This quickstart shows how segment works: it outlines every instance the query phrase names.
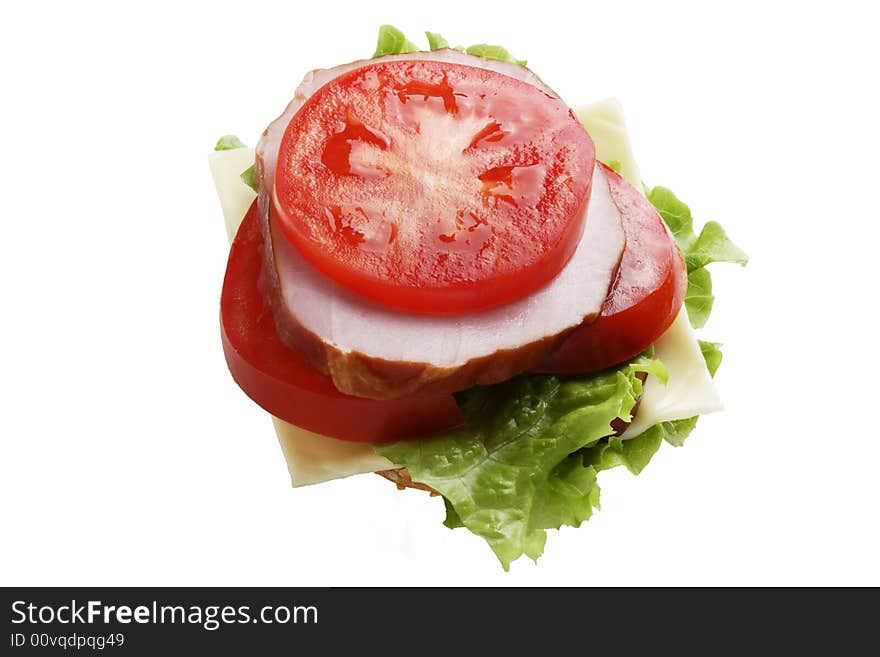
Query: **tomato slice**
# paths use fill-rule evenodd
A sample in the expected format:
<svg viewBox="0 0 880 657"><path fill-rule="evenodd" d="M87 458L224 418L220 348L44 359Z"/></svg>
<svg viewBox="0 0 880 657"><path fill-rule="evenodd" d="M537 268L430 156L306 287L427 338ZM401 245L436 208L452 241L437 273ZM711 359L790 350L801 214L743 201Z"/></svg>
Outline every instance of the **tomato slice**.
<svg viewBox="0 0 880 657"><path fill-rule="evenodd" d="M581 237L595 161L594 145L563 101L512 77L472 66L432 61L394 61L368 65L337 77L315 92L290 121L281 143L275 176L273 201L284 235L317 270L349 289L380 304L418 313L447 314L471 312L497 306L527 295L556 276L570 258Z"/></svg>
<svg viewBox="0 0 880 657"><path fill-rule="evenodd" d="M264 239L259 215L255 203L249 210L234 240L228 261L221 298L221 327L224 353L233 378L249 397L267 411L284 420L313 432L345 440L378 443L416 437L457 427L465 422L452 395L424 395L389 401L376 401L343 394L334 387L330 378L314 368L298 354L284 345L277 333L270 307L260 289L259 281L264 259Z"/></svg>
<svg viewBox="0 0 880 657"><path fill-rule="evenodd" d="M612 170L602 165L608 180L613 200L620 210L627 241L617 278L597 320L576 329L536 371L558 374L570 374L597 371L630 359L644 350L659 338L673 322L682 305L687 283L687 272L682 254L657 211L643 195Z"/></svg>

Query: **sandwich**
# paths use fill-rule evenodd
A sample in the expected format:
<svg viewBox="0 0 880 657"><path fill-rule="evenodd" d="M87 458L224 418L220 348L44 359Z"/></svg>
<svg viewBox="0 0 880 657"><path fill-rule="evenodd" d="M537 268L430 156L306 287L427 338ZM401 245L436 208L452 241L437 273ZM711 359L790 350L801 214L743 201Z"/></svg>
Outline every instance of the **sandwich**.
<svg viewBox="0 0 880 657"><path fill-rule="evenodd" d="M251 148L230 134L218 140L210 163L231 243L220 303L222 346L232 377L248 397L271 415L295 487L363 473L378 473L402 489L421 489L444 500L448 528L464 528L484 539L505 568L524 555L536 560L543 552L547 529L581 525L599 505L598 473L620 465L638 475L663 443L681 447L700 415L722 410L713 377L722 359L719 344L697 339L714 303L708 265L714 262L746 263L747 257L714 221L696 230L689 208L668 189L643 185L617 100L603 101L574 110L522 61L500 46L451 47L439 34L427 33L428 49L420 49L392 26L382 26L373 58L307 73L287 107Z"/></svg>

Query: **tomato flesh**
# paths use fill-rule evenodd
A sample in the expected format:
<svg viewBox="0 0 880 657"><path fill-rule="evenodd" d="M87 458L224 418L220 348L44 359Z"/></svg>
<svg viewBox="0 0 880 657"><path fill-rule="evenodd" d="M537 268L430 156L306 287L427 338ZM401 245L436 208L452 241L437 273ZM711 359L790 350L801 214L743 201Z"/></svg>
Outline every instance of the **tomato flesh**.
<svg viewBox="0 0 880 657"><path fill-rule="evenodd" d="M296 352L284 345L277 333L271 310L258 283L264 262L264 240L259 214L254 203L248 212L234 240L228 261L221 299L221 327L224 353L234 380L258 405L279 418L313 432L344 440L377 443L418 437L460 426L465 421L454 399L450 394L416 396L398 400L378 401L343 394L335 388L330 378L317 370Z"/></svg>
<svg viewBox="0 0 880 657"><path fill-rule="evenodd" d="M627 242L617 278L597 320L575 330L537 371L558 374L570 374L597 371L625 361L639 354L656 341L673 322L682 305L687 283L687 274L682 254L656 210L644 196L612 170L602 165L609 184L612 197L620 211Z"/></svg>
<svg viewBox="0 0 880 657"><path fill-rule="evenodd" d="M272 200L284 235L314 267L343 286L380 304L416 313L452 314L478 311L507 303L530 293L556 276L572 255L581 237L595 160L593 142L564 103L529 84L490 70L445 62L397 61L368 65L333 79L307 100L288 125L280 146Z"/></svg>

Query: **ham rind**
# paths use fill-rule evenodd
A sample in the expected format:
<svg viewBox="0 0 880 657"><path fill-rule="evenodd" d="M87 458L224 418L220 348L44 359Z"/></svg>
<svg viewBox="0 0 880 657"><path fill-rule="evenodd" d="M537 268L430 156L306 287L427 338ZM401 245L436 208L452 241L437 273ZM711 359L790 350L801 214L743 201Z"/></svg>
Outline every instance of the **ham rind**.
<svg viewBox="0 0 880 657"><path fill-rule="evenodd" d="M311 267L283 237L272 215L274 173L280 141L291 118L311 94L338 75L378 60L367 60L308 74L284 114L268 127L257 148L257 174L261 183L258 204L266 228L266 283L279 333L284 341L307 358L313 365L331 376L335 386L344 393L375 399L394 399L422 392L451 392L479 384L489 384L505 380L542 362L574 328L597 318L617 270L626 243L618 209L612 201L606 177L598 167L594 173L591 198L580 243L566 266L551 282L539 290L505 306L468 315L434 316L412 314L379 306L343 288ZM558 97L529 70L513 64L471 56L452 50L386 56L382 59L422 59L446 61L492 69L532 84L552 97Z"/></svg>
<svg viewBox="0 0 880 657"><path fill-rule="evenodd" d="M427 316L396 311L364 300L318 272L283 238L275 221L270 216L269 231L272 247L269 276L276 295L275 316L283 340L306 356L315 366L329 374L340 392L378 399L398 398L421 391L446 392L502 381L538 364L574 329L598 316L617 269L626 242L619 212L611 197L606 177L597 166L593 180L593 189L581 241L570 261L556 278L540 290L503 307L461 316Z"/></svg>

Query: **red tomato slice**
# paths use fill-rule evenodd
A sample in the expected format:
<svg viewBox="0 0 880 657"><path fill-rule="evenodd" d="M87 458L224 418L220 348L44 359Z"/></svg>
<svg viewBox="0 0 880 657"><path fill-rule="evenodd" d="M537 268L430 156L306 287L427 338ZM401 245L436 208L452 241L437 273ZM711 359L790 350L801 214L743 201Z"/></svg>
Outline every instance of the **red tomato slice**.
<svg viewBox="0 0 880 657"><path fill-rule="evenodd" d="M344 395L334 387L330 378L315 369L294 351L284 345L277 334L271 310L259 288L259 280L264 258L264 239L259 215L255 203L250 209L235 238L228 261L221 299L221 326L224 353L233 378L251 399L273 415L310 431L344 440L377 443L422 436L460 426L465 421L451 395L428 395L388 401L379 401Z"/></svg>
<svg viewBox="0 0 880 657"><path fill-rule="evenodd" d="M595 161L594 143L564 103L529 84L487 69L435 61L395 61L368 65L335 78L310 97L292 119L281 142L275 178L274 203L284 235L314 267L343 286L381 304L417 313L446 314L470 312L497 306L526 295L555 277L568 261L581 237Z"/></svg>
<svg viewBox="0 0 880 657"><path fill-rule="evenodd" d="M608 179L613 200L620 210L627 241L617 278L597 320L575 330L537 371L558 374L570 374L597 371L630 359L644 350L659 338L673 322L682 305L687 284L687 273L681 252L657 211L644 196L612 170L602 165Z"/></svg>

